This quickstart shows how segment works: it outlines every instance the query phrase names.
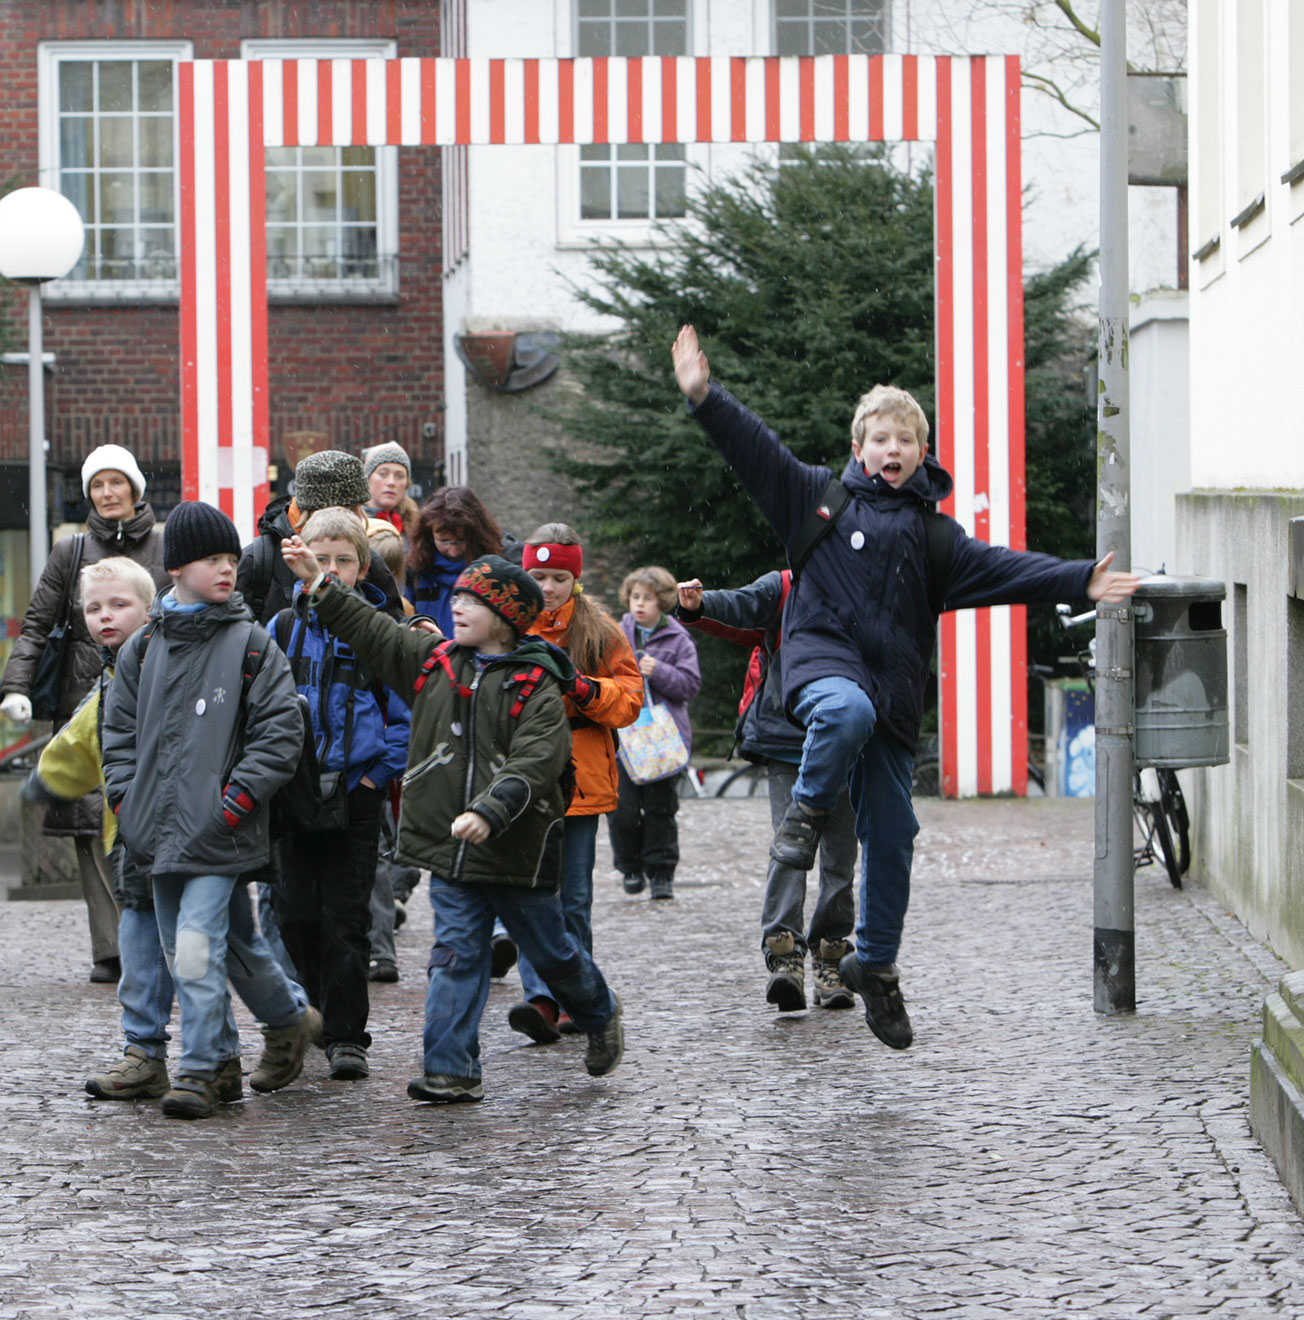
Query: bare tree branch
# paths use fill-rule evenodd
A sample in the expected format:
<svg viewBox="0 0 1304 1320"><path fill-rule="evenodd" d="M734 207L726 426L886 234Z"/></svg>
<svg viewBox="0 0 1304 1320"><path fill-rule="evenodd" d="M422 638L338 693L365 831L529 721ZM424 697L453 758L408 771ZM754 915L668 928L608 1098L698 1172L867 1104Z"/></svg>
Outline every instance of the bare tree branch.
<svg viewBox="0 0 1304 1320"><path fill-rule="evenodd" d="M1085 121L1095 131L1099 131L1100 127L1099 121L1082 109L1070 102L1061 87L1051 79L1025 70L1023 74L1023 81L1035 90L1048 95L1071 113Z"/></svg>
<svg viewBox="0 0 1304 1320"><path fill-rule="evenodd" d="M1091 28L1078 16L1073 7L1072 0L1054 0L1055 5L1065 16L1073 27L1087 40L1099 48L1101 44L1101 38L1099 32Z"/></svg>

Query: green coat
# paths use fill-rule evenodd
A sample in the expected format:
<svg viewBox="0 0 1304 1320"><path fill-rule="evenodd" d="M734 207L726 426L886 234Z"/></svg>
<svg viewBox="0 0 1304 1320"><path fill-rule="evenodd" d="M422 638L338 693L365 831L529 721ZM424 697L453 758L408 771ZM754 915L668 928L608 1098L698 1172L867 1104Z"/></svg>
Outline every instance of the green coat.
<svg viewBox="0 0 1304 1320"><path fill-rule="evenodd" d="M413 693L423 665L441 640L429 633L404 627L341 587L331 583L318 594L314 607L323 625L353 648L379 679L409 701L413 718L398 833L398 858L446 881L557 889L561 878L565 805L561 780L571 754L570 733L559 684L570 677L563 653L529 637L519 648L477 673L472 654L459 646L449 657L459 684L470 696L455 690L442 666L433 668L420 692ZM465 810L474 810L491 822L491 836L478 846L450 836L452 821ZM546 673L515 717L510 712L520 693L522 674L537 664Z"/></svg>

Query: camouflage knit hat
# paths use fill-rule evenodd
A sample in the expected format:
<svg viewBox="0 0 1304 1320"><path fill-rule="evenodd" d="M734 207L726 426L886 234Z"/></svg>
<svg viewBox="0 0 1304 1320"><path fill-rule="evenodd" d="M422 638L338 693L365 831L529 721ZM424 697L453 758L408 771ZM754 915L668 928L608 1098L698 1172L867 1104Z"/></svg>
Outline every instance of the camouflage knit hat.
<svg viewBox="0 0 1304 1320"><path fill-rule="evenodd" d="M411 460L405 449L397 443L389 442L365 449L363 455L364 476L369 479L376 468L383 464L394 464L402 466L406 470L409 481L412 476Z"/></svg>
<svg viewBox="0 0 1304 1320"><path fill-rule="evenodd" d="M370 491L363 474L361 459L342 451L328 450L308 455L299 462L295 470L294 499L300 513L308 514L324 508L344 507L349 508L370 502Z"/></svg>
<svg viewBox="0 0 1304 1320"><path fill-rule="evenodd" d="M542 591L535 579L522 569L499 556L486 555L471 562L458 578L453 588L453 594L461 592L473 595L502 618L520 635L526 632L543 607Z"/></svg>

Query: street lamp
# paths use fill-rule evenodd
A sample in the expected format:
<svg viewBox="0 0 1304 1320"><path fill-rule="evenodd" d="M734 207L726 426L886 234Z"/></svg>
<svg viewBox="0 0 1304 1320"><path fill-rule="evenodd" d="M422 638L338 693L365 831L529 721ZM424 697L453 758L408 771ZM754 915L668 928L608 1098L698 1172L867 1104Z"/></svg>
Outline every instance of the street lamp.
<svg viewBox="0 0 1304 1320"><path fill-rule="evenodd" d="M68 275L80 258L84 243L83 221L73 203L57 191L39 187L19 188L0 198L0 276L29 286L29 436L30 458L29 482L30 564L31 585L34 590L46 563L48 530L47 522L42 325L40 284Z"/></svg>

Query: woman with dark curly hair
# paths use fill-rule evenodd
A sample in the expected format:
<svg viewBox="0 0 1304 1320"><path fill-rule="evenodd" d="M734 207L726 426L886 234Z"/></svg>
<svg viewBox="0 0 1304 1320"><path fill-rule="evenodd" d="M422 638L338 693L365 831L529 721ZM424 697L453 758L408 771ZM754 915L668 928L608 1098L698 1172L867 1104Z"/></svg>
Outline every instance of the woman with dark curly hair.
<svg viewBox="0 0 1304 1320"><path fill-rule="evenodd" d="M405 593L418 612L433 618L443 636L452 637L451 601L453 584L469 562L487 554L502 555L519 563L519 546L515 555L509 553L507 542L515 540L505 536L494 518L469 486L448 486L438 489L422 507L409 555Z"/></svg>

